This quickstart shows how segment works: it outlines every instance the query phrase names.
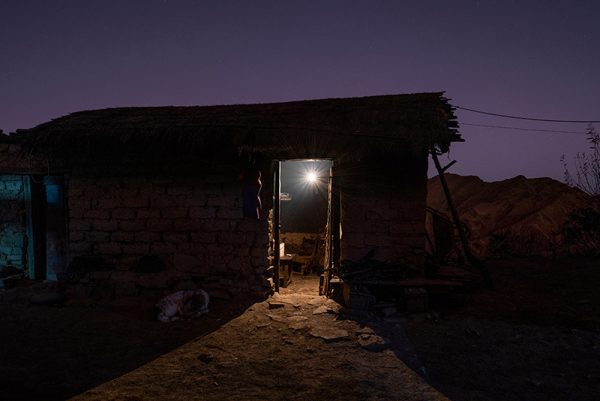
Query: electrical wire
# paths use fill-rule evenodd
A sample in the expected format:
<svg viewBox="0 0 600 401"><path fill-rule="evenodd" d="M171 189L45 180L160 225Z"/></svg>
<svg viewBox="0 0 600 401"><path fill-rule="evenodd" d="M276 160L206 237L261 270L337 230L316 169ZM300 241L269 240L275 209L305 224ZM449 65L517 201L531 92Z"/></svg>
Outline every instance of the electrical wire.
<svg viewBox="0 0 600 401"><path fill-rule="evenodd" d="M468 123L459 122L459 126L470 126L490 128L494 128L511 130L524 131L543 132L552 133L575 134L584 135L588 134L587 132L575 131L554 130L544 129L525 128L521 127L503 126L482 124Z"/></svg>
<svg viewBox="0 0 600 401"><path fill-rule="evenodd" d="M496 113L473 109L455 105L452 105L457 109L463 110L475 113L493 116L514 119L533 121L549 122L564 123L584 123L588 124L595 123L600 123L600 120L573 120L551 119L547 119L537 118L518 116L509 115Z"/></svg>

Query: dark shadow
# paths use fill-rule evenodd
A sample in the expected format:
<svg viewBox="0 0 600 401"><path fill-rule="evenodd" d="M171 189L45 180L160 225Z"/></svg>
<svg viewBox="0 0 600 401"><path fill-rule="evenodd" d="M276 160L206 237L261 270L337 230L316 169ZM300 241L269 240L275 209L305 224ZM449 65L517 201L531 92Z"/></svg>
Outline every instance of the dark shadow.
<svg viewBox="0 0 600 401"><path fill-rule="evenodd" d="M239 316L256 301L249 296L241 296L233 299L211 299L209 313L194 319L162 323L157 321L151 303L141 304L136 306L113 303L95 303L91 301L72 301L63 306L32 306L24 301L0 302L0 378L3 399L18 401L23 400L64 400L125 374L188 342L217 330L231 320Z"/></svg>
<svg viewBox="0 0 600 401"><path fill-rule="evenodd" d="M341 320L351 320L357 322L362 328L367 329L364 334L359 334L359 336L365 336L365 342L369 342L369 328L374 335L381 338L384 342L383 344L377 344L365 345L364 348L373 352L380 352L387 349L393 351L396 356L400 360L424 379L428 380L427 370L421 361L415 347L409 338L405 329L403 322L406 318L385 318L372 312L365 312L342 309L338 318Z"/></svg>

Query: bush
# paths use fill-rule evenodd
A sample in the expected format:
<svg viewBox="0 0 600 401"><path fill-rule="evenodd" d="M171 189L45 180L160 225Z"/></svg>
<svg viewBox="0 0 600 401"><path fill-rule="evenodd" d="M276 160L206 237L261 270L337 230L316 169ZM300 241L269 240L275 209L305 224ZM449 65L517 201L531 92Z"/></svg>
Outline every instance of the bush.
<svg viewBox="0 0 600 401"><path fill-rule="evenodd" d="M571 212L562 228L562 232L565 244L574 247L577 253L582 253L593 255L600 255L600 209L589 207L577 209Z"/></svg>
<svg viewBox="0 0 600 401"><path fill-rule="evenodd" d="M561 159L563 165L565 182L570 185L578 188L587 193L593 197L600 197L600 133L596 131L594 127L590 126L587 132L591 153L577 153L575 157L575 175L570 173L564 154Z"/></svg>

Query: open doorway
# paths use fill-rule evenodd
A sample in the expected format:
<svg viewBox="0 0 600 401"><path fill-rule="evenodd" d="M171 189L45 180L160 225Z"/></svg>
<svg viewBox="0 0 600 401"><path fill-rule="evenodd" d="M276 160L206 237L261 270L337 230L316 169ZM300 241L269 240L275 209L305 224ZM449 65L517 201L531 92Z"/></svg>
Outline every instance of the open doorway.
<svg viewBox="0 0 600 401"><path fill-rule="evenodd" d="M278 272L277 279L278 287L287 287L293 283L293 288L306 289L310 286L312 291L322 291L331 262L332 178L333 162L329 160L302 159L278 161L275 174L275 198L273 228L279 227L279 231L274 229L274 263Z"/></svg>

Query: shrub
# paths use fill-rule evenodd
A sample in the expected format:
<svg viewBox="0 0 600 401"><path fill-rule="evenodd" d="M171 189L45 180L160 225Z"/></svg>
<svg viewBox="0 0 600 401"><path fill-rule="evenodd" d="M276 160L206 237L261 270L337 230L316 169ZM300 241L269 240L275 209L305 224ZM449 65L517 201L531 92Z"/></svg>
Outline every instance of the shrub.
<svg viewBox="0 0 600 401"><path fill-rule="evenodd" d="M577 252L582 252L586 254L596 255L600 255L600 209L590 207L576 209L570 213L562 229L562 234L566 245L570 245L574 247Z"/></svg>

